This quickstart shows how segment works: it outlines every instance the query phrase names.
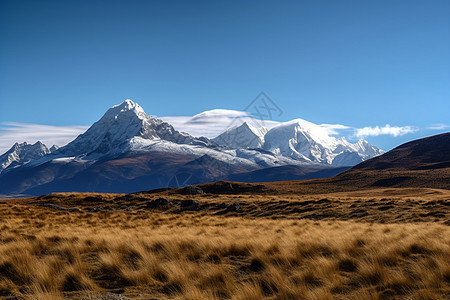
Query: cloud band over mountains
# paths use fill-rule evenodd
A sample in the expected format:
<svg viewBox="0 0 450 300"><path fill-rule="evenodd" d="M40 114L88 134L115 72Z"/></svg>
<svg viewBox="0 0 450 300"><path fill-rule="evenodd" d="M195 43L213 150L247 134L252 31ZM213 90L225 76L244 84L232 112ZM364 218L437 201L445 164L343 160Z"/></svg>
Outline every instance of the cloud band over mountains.
<svg viewBox="0 0 450 300"><path fill-rule="evenodd" d="M22 143L22 142L33 143L40 141L50 147L50 146L55 145L62 146L66 144L88 129L90 127L78 125L72 126L57 126L15 122L2 122L0 125L0 155L10 149L12 145L17 142Z"/></svg>
<svg viewBox="0 0 450 300"><path fill-rule="evenodd" d="M257 127L263 126L269 129L281 123L276 121L268 120L260 120L253 118L248 112L243 111L220 109L215 109L200 113L194 116L175 116L159 117L164 121L174 126L174 128L180 131L187 132L194 136L204 136L209 138L213 138L219 135L228 129L240 125L245 122Z"/></svg>
<svg viewBox="0 0 450 300"><path fill-rule="evenodd" d="M240 125L245 122L257 127L263 126L269 129L282 123L277 121L269 120L260 120L252 117L248 112L244 111L221 109L214 109L191 116L168 116L159 118L172 125L178 130L189 133L194 136L204 136L210 138L216 137L228 129ZM72 126L58 126L26 123L14 122L2 122L0 125L0 154L5 153L15 142L24 142L33 143L40 141L49 146L55 145L62 146L66 144L88 129L89 126L76 125ZM388 136L397 137L416 132L420 129L413 126L392 126L388 124L381 126L369 126L361 128L357 128L340 124L321 124L320 126L326 129L329 135L333 135L344 136L352 138L360 138L383 135ZM444 124L438 124L436 127L442 128Z"/></svg>

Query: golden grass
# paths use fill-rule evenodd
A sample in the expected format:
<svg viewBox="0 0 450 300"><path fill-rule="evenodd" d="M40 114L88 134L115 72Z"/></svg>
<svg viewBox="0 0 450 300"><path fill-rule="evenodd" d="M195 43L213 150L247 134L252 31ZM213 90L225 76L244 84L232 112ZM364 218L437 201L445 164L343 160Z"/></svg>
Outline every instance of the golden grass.
<svg viewBox="0 0 450 300"><path fill-rule="evenodd" d="M174 213L148 212L140 215L135 211L87 212L77 213L54 210L24 203L7 201L0 205L0 300L15 297L22 299L102 299L109 292L139 299L284 299L450 299L450 228L444 224L424 223L382 224L346 221L325 221L218 216L195 212Z"/></svg>

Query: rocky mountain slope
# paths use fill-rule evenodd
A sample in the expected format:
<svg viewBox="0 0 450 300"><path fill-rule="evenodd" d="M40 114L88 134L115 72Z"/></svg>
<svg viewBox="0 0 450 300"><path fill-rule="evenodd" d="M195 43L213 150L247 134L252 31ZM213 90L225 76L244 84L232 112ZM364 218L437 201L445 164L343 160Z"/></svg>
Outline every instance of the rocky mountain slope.
<svg viewBox="0 0 450 300"><path fill-rule="evenodd" d="M49 149L42 143L38 141L34 144L22 143L15 143L7 152L0 156L0 173L5 172L9 169L15 168L23 165L30 162L42 157L57 149L56 144Z"/></svg>

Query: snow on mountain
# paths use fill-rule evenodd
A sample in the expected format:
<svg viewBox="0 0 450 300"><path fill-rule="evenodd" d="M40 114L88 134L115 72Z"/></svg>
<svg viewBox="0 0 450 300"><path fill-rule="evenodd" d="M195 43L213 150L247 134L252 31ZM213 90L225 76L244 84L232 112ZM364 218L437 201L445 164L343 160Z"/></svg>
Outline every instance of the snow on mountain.
<svg viewBox="0 0 450 300"><path fill-rule="evenodd" d="M125 100L124 102L109 109L100 120L95 123L84 133L80 135L73 141L67 145L56 150L50 155L34 161L32 165L36 166L47 162L60 163L76 162L78 164L83 164L88 167L100 159L107 159L127 153L162 153L184 155L193 159L207 155L219 161L253 170L263 167L272 167L282 165L303 165L305 161L300 161L292 158L274 154L261 148L264 142L264 135L268 130L264 128L257 128L245 123L224 133L224 137L230 142L236 137L232 144L225 147L211 141L205 137L195 138L188 134L177 131L169 124L157 118L147 115L139 105L130 100Z"/></svg>
<svg viewBox="0 0 450 300"><path fill-rule="evenodd" d="M7 152L0 156L0 173L7 170L7 169L17 167L42 157L51 152L44 144L39 141L34 144L22 143L15 143Z"/></svg>
<svg viewBox="0 0 450 300"><path fill-rule="evenodd" d="M337 138L330 136L325 128L301 119L279 124L268 130L263 127L255 127L238 117L238 124L211 140L204 137L196 138L187 133L178 131L170 124L160 119L147 115L140 105L130 100L124 102L111 108L85 132L68 144L60 148L53 146L50 150L39 142L33 145L25 144L15 144L10 150L0 157L0 193L20 193L25 192L36 193L73 190L88 191L115 191L120 192L138 189L165 187L167 182L181 170L195 172L195 176L202 182L226 178L230 175L261 170L267 168L275 168L271 173L275 181L277 167L294 166L308 172L328 169L332 170L334 166L351 166L384 152L363 140L353 143L348 142L345 138ZM225 112L213 111L218 116ZM211 113L208 113L208 120L212 120Z"/></svg>
<svg viewBox="0 0 450 300"><path fill-rule="evenodd" d="M261 149L235 149L211 147L206 147L201 145L183 144L179 144L160 139L156 140L147 140L140 137L135 137L130 142L130 151L135 152L140 152L149 153L154 152L187 155L194 157L198 157L207 155L217 160L233 165L238 165L246 167L249 170L254 170L263 167L271 167L283 165L305 165L305 162L280 155L276 155L268 151Z"/></svg>
<svg viewBox="0 0 450 300"><path fill-rule="evenodd" d="M127 99L122 103L111 108L106 112L100 120L95 123L84 133L80 135L73 141L55 152L57 154L67 156L78 156L82 155L89 156L98 156L108 154L122 153L130 149L130 141L134 138L138 137L147 140L157 140L161 139L176 143L183 144L205 143L204 140L194 138L188 134L176 131L171 125L159 119L147 115L140 105L131 100Z"/></svg>
<svg viewBox="0 0 450 300"><path fill-rule="evenodd" d="M59 148L53 146L50 151L46 148L33 154L20 155L20 145L15 146L18 150L12 149L2 156L1 165L1 171L13 163L20 164L34 160L30 165L37 165L50 161L60 162L75 159L80 162L87 161L92 162L103 157L113 157L130 151L137 152L163 152L184 154L196 157L207 155L226 162L255 166L276 166L282 164L294 164L317 163L340 166L345 165L353 165L384 152L363 140L353 144L342 138L336 138L328 134L327 130L320 126L304 120L298 119L279 124L268 131L265 127L256 127L245 122L224 132L212 140L203 137L196 138L188 134L175 130L172 125L152 116L147 115L141 106L131 100L127 99L122 103L111 108L84 133L80 135L66 146ZM217 114L221 113L218 109Z"/></svg>
<svg viewBox="0 0 450 300"><path fill-rule="evenodd" d="M383 151L369 144L368 142L361 140L354 144L350 143L344 137L336 138L329 135L325 128L307 121L300 119L296 119L274 127L268 131L264 138L265 142L263 148L274 153L300 160L322 163L339 166L348 165L354 165L364 160L383 153Z"/></svg>
<svg viewBox="0 0 450 300"><path fill-rule="evenodd" d="M336 138L328 135L327 131L323 127L301 119L293 120L276 126L269 130L263 127L256 127L245 122L224 132L212 140L202 137L196 138L188 134L175 130L172 125L152 116L147 115L141 106L131 100L127 99L122 103L111 108L83 134L67 145L58 149L52 147L51 155L36 160L32 164L37 165L50 161L66 161L70 158L89 164L96 160L106 156L110 157L129 152L162 152L184 154L198 157L206 154L219 160L256 167L277 166L281 164L291 164L318 163L332 165L354 165L362 161L382 153L382 151L363 140L353 144L342 138Z"/></svg>
<svg viewBox="0 0 450 300"><path fill-rule="evenodd" d="M302 163L289 158L274 158L274 154L258 151L249 151L245 153L234 148L227 148L219 147L205 137L195 138L188 134L177 131L169 124L152 116L148 116L138 104L126 99L122 104L115 106L108 110L100 120L92 125L89 129L67 145L57 150L51 155L35 162L35 166L51 160L58 162L65 158L64 162L71 159L89 165L94 161L106 156L113 156L129 152L164 153L186 155L194 158L206 155L227 163L244 166L250 169L256 169L261 167L259 162L266 166L276 166L281 163L298 165ZM259 149L262 145L262 138L267 129L257 129L247 124L240 127L246 131L241 133L256 136L260 141L251 146Z"/></svg>
<svg viewBox="0 0 450 300"><path fill-rule="evenodd" d="M239 126L234 127L227 130L212 140L216 144L230 148L238 149L253 148L261 148L264 144L264 136L268 131L265 127L261 127L257 128L251 125L245 122Z"/></svg>
<svg viewBox="0 0 450 300"><path fill-rule="evenodd" d="M357 143L353 144L351 144L354 148L361 156L364 160L380 155L384 153L384 151L372 145L366 141L362 139L360 139Z"/></svg>

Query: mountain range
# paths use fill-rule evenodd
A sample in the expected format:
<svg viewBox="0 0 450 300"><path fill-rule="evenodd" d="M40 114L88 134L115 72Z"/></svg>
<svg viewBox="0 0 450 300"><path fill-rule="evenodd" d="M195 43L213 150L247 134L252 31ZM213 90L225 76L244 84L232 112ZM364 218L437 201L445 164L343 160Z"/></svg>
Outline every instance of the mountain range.
<svg viewBox="0 0 450 300"><path fill-rule="evenodd" d="M15 143L9 151L0 156L0 173L7 169L15 168L26 164L32 161L42 157L58 149L58 146L54 145L49 149L42 143L38 141L34 144L22 143Z"/></svg>
<svg viewBox="0 0 450 300"><path fill-rule="evenodd" d="M333 176L365 160L380 155L383 151L363 140L353 143L348 142L345 138L336 138L330 135L320 126L301 119L279 124L269 130L263 127L256 127L246 123L230 128L215 138L194 137L187 133L178 131L170 124L152 116L147 115L140 105L129 99L111 108L85 132L68 144L58 149L55 145L50 149L38 141L35 145L17 144L0 157L0 194L38 194L67 191L94 192L129 192L173 185L177 186L226 179L248 181L259 181L301 179Z"/></svg>
<svg viewBox="0 0 450 300"><path fill-rule="evenodd" d="M287 181L270 184L271 187L281 190L292 190L297 194L324 193L337 192L362 191L367 189L380 188L419 188L450 189L450 133L443 133L441 134L432 136L407 142L381 155L365 161L333 177L299 181ZM440 193L436 191L430 191L430 193ZM396 193L392 189L391 193Z"/></svg>

